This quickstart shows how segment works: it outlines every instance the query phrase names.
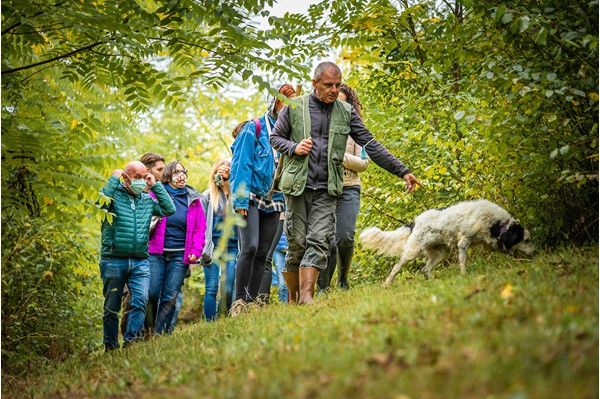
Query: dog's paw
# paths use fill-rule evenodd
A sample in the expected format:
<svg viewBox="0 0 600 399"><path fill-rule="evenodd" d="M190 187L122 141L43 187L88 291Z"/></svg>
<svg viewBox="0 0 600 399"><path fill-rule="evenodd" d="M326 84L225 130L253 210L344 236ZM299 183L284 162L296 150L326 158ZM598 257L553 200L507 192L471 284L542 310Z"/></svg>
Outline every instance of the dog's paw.
<svg viewBox="0 0 600 399"><path fill-rule="evenodd" d="M426 280L431 280L433 277L431 273L427 271L423 270L421 270L421 272L424 276Z"/></svg>

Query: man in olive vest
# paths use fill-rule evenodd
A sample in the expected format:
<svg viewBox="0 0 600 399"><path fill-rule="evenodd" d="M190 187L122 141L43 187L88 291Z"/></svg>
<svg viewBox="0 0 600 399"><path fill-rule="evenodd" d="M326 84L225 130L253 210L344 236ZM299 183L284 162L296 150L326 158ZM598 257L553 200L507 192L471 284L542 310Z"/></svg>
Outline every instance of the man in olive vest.
<svg viewBox="0 0 600 399"><path fill-rule="evenodd" d="M377 141L365 126L354 108L348 103L337 100L342 79L341 71L335 63L323 62L316 67L312 81L314 91L310 94L290 100L293 105L285 107L280 113L270 139L272 146L282 154L283 162L279 188L285 194L286 208L286 234L289 242L284 276L292 301L304 304L314 303L314 287L319 271L326 269L328 252L335 228L335 211L337 198L343 191L343 171L342 164L348 136L364 148L372 161L389 172L405 179L409 193L422 183L405 166Z"/></svg>

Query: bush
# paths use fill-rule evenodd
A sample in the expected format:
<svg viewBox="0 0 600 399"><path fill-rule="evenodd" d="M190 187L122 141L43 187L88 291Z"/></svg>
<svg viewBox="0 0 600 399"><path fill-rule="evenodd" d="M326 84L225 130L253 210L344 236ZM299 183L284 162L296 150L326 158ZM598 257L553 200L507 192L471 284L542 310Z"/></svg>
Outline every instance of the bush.
<svg viewBox="0 0 600 399"><path fill-rule="evenodd" d="M27 218L23 220L15 220L3 214L2 225L2 365L3 378L8 374L18 374L50 361L62 360L93 345L99 330L99 310L102 306L101 291L90 266L97 261L96 251L90 248L90 239L82 240L81 233L52 222L45 222L39 218Z"/></svg>

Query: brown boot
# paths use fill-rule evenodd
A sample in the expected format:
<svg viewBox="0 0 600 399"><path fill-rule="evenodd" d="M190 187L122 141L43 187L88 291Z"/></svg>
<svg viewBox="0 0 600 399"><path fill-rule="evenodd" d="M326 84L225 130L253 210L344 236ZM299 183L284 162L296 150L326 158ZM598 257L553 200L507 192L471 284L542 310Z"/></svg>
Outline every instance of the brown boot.
<svg viewBox="0 0 600 399"><path fill-rule="evenodd" d="M299 295L299 272L294 272L284 271L282 272L289 294L289 303L298 303Z"/></svg>
<svg viewBox="0 0 600 399"><path fill-rule="evenodd" d="M319 273L319 269L312 267L301 267L299 275L300 279L300 293L299 304L311 304L315 302L313 298L314 294L315 287L315 283L317 279Z"/></svg>

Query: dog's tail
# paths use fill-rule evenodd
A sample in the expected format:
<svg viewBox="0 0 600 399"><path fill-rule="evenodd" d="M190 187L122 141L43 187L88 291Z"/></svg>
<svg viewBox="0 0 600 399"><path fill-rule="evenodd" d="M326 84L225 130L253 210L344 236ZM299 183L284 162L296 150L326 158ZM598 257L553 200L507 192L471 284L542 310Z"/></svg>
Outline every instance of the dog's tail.
<svg viewBox="0 0 600 399"><path fill-rule="evenodd" d="M400 256L404 248L406 242L412 231L411 225L406 225L392 231L383 231L376 227L370 227L366 229L360 234L359 238L362 244L365 248L374 249L379 253L391 256Z"/></svg>

